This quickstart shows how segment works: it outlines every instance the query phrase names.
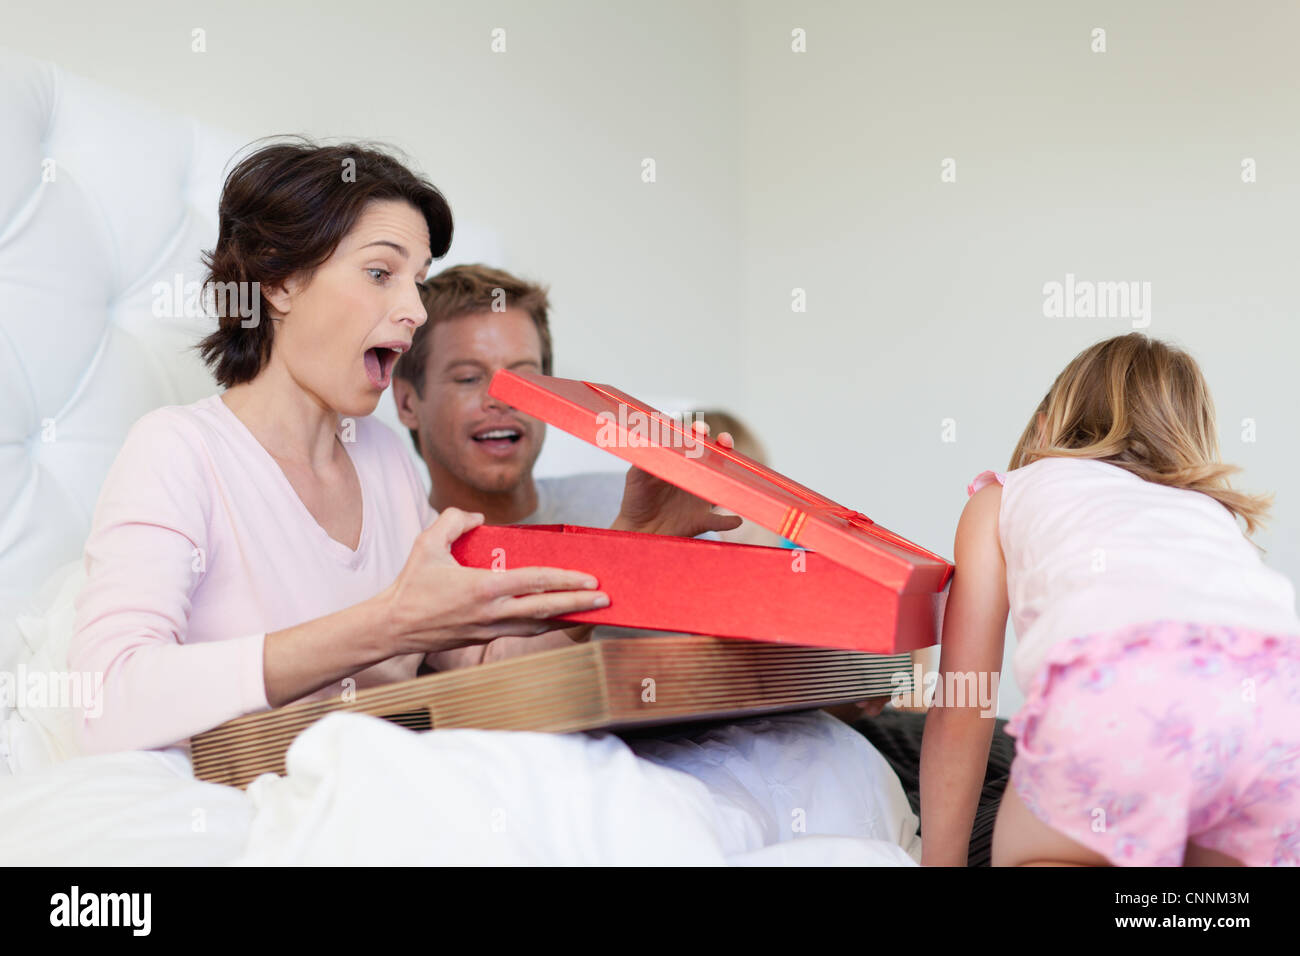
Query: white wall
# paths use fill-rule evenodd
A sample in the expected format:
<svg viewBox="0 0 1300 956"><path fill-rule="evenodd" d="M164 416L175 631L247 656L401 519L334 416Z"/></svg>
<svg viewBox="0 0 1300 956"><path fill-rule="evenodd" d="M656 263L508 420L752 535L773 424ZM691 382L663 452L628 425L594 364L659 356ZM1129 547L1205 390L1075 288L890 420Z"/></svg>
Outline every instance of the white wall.
<svg viewBox="0 0 1300 956"><path fill-rule="evenodd" d="M739 199L736 172L739 113L738 46L732 4L700 5L680 1L628 7L596 2L475 2L471 0L312 0L308 2L129 0L119 4L72 0L53 8L7 3L0 43L171 109L255 137L279 133L380 139L403 148L447 196L456 215L496 231L506 267L552 285L558 375L608 375L627 389L720 400L738 393L739 367L717 356L738 337ZM641 182L642 159L656 160L657 182ZM491 52L492 29L505 28L506 53ZM194 28L205 30L206 53L190 52Z"/></svg>
<svg viewBox="0 0 1300 956"><path fill-rule="evenodd" d="M743 62L744 408L761 426L777 462L792 475L949 555L968 480L984 468L1005 469L1015 441L1057 372L1086 344L1131 330L1129 320L1044 318L1042 286L1071 272L1080 278L1152 282L1152 335L1182 343L1201 361L1217 400L1224 457L1245 467L1239 486L1278 492L1275 524L1259 539L1274 566L1300 580L1300 391L1296 267L1300 260L1300 73L1295 54L1300 5L1273 3L754 3L745 5ZM791 313L791 288L807 289L807 314ZM940 162L950 156L957 162L957 182L940 183ZM1242 157L1257 159L1258 183L1242 184ZM1107 29L1107 53L1089 51L1093 27ZM791 53L791 29L807 30L807 53ZM941 421L955 418L957 442L941 442ZM1246 417L1256 420L1257 441L1240 440ZM1003 714L1021 698L1004 687Z"/></svg>
<svg viewBox="0 0 1300 956"><path fill-rule="evenodd" d="M636 394L685 396L733 408L755 425L779 469L948 555L966 484L982 468L1005 468L1014 441L1055 374L1083 345L1130 328L1128 320L1044 319L1042 284L1065 277L1152 282L1152 334L1185 344L1201 360L1218 400L1225 457L1246 467L1241 486L1279 492L1275 525L1260 538L1274 566L1300 580L1295 265L1300 259L1300 92L1293 50L1300 6L1270 3L996 3L562 2L181 3L141 0L110 6L79 0L58 9L10 4L2 43L159 104L253 136L284 132L383 139L403 147L445 192L458 216L492 229L505 266L552 283L558 374L607 379ZM1107 29L1107 53L1089 51L1091 28ZM489 52L492 28L506 28L507 53ZM1256 158L1259 182L1241 183L1242 158ZM642 158L656 159L658 182L640 182ZM939 182L944 157L957 160L957 182ZM807 30L807 53L790 52L793 28ZM806 289L808 312L791 312L792 288ZM207 53L190 52L193 28L206 30ZM941 441L941 421L955 419L957 441ZM1244 418L1256 420L1257 441L1241 441ZM1020 698L1004 692L1003 713Z"/></svg>

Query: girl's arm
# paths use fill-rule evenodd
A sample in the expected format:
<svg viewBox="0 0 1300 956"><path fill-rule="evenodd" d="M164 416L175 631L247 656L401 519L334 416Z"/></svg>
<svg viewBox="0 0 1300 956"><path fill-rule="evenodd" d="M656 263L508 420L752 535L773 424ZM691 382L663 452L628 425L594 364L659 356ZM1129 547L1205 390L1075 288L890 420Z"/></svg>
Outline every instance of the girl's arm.
<svg viewBox="0 0 1300 956"><path fill-rule="evenodd" d="M998 536L997 520L1002 488L996 484L985 487L970 498L960 519L955 542L955 569L944 614L936 704L927 711L922 745L920 778L921 796L922 865L965 866L974 818L985 774L996 715L996 693L990 701L971 700L970 689L996 689L1002 661L1008 606L1005 565ZM962 694L944 694L945 690L968 691Z"/></svg>

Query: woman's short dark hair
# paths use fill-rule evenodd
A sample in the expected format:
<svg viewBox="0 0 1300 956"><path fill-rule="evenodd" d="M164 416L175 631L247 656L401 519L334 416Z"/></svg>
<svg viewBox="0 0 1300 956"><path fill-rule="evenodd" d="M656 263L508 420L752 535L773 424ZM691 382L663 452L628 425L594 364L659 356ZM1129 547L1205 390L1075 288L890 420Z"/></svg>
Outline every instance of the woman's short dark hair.
<svg viewBox="0 0 1300 956"><path fill-rule="evenodd" d="M418 209L427 223L433 257L446 255L454 229L450 207L438 189L388 153L371 145L348 143L326 146L303 139L266 146L245 157L226 178L219 203L219 228L216 246L203 254L205 294L217 313L218 328L196 346L218 382L225 387L253 380L269 359L275 330L270 307L260 288L276 286L300 272L308 282L315 270L330 257L372 200L401 200ZM241 294L248 303L253 282L259 283L257 322L247 323L249 309L232 308Z"/></svg>

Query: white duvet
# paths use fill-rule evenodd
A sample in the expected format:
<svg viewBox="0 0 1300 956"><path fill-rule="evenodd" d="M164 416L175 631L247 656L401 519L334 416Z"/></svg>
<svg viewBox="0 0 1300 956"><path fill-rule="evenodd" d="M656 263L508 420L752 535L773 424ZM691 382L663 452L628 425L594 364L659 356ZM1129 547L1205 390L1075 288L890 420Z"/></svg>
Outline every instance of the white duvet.
<svg viewBox="0 0 1300 956"><path fill-rule="evenodd" d="M626 743L610 734L555 735L462 730L416 733L379 719L353 714L333 714L301 735L289 751L286 776L263 775L245 791L196 781L185 758L174 752L138 752L78 758L0 779L0 865L416 864L687 865L839 864L914 865L920 857L916 823L897 778L877 752L853 730L820 711L746 721L680 741Z"/></svg>
<svg viewBox="0 0 1300 956"><path fill-rule="evenodd" d="M628 741L606 733L558 735L466 730L415 732L364 714L333 714L302 733L288 752L286 776L263 775L245 791L197 781L180 751L70 756L59 712L16 709L0 714L0 865L341 865L346 864L543 865L916 865L921 851L917 825L897 777L879 753L855 730L820 711L745 720L704 731ZM68 629L77 576L71 571L52 583L43 615L19 620L27 646L19 656L28 667L57 665Z"/></svg>

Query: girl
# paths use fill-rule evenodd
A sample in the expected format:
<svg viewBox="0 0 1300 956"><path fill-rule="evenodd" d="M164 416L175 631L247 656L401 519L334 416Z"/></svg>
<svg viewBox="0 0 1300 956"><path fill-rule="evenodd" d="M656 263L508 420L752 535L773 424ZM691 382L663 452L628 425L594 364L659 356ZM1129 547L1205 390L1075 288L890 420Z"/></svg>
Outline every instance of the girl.
<svg viewBox="0 0 1300 956"><path fill-rule="evenodd" d="M993 834L993 865L1294 865L1300 862L1300 627L1292 584L1263 563L1235 519L1253 534L1266 514L1270 500L1230 490L1225 476L1239 469L1220 463L1212 399L1196 362L1184 352L1136 333L1105 340L1081 352L1056 379L1015 448L1008 473L984 472L975 478L956 534L955 573L945 614L938 699L927 717L921 764L923 864L963 865L993 729L995 703L957 699L951 688L981 686L977 678L1000 670L1007 613L1013 617L1018 643L1012 663L1026 702L1006 727L1018 747Z"/></svg>

